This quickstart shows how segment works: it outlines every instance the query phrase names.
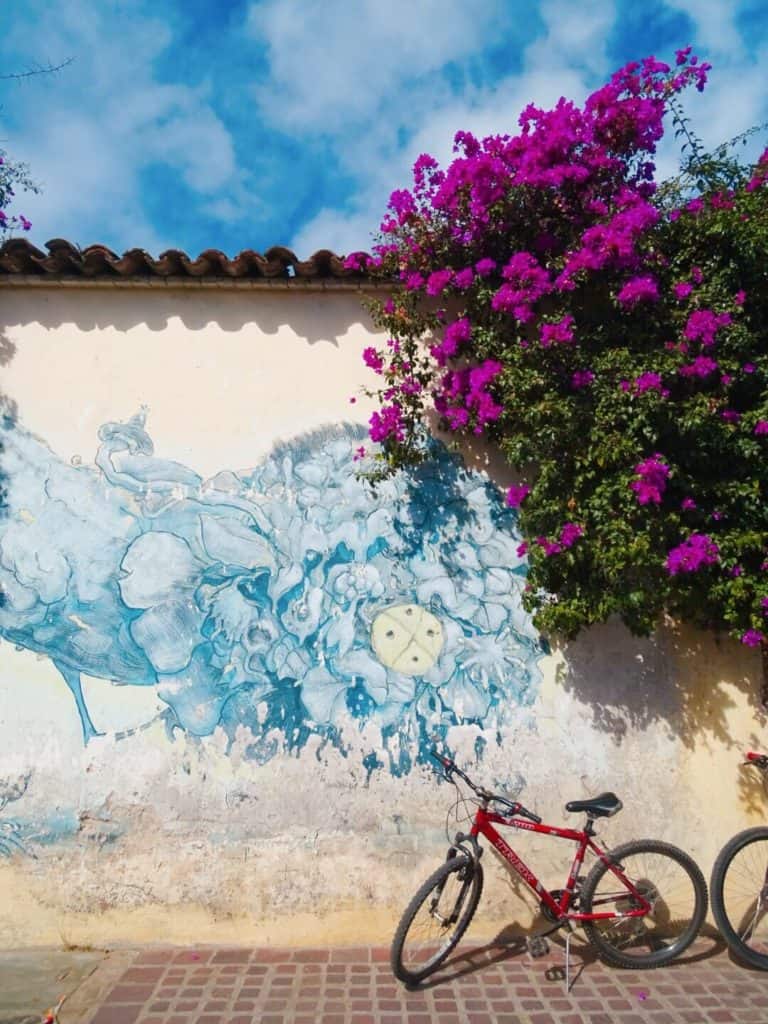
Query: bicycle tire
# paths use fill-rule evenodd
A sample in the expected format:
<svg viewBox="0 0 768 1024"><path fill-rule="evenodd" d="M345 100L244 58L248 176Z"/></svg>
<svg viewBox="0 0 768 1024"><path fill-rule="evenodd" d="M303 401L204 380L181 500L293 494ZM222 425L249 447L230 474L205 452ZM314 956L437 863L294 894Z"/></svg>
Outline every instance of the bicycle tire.
<svg viewBox="0 0 768 1024"><path fill-rule="evenodd" d="M397 927L391 947L391 966L395 977L411 987L436 971L444 962L466 931L478 906L483 886L483 872L479 863L466 855L462 854L451 857L427 879L412 898ZM413 958L417 953L410 954L409 937L419 912L431 896L436 900L428 910L428 917L437 922L437 938L428 941L422 954L428 957L423 963ZM439 917L448 919L447 927L435 915L438 905L443 912ZM433 955L428 954L435 941L440 943ZM453 897L453 883L458 883L458 890ZM439 904L444 895L448 903Z"/></svg>
<svg viewBox="0 0 768 1024"><path fill-rule="evenodd" d="M690 856L671 844L654 840L635 840L622 845L609 852L609 857L623 866L624 872L648 899L655 893L652 913L640 918L620 918L584 923L584 931L602 959L612 965L630 969L659 968L682 954L694 940L705 920L707 908L707 886L702 872ZM580 895L581 911L591 914L597 898L596 913L602 906L614 903L616 908L632 906L632 898L617 879L612 891L598 893L598 887L605 878L617 878L603 861L598 861L589 873ZM682 872L680 880L673 878L665 888L657 871L649 871L649 860L652 856L664 863L676 865ZM690 890L693 906L689 919L679 918L674 894L679 881ZM649 952L642 951L648 945Z"/></svg>
<svg viewBox="0 0 768 1024"><path fill-rule="evenodd" d="M765 844L757 857L762 857L762 879L756 890L745 889L747 916L752 916L752 928L762 905L768 905L768 827L760 826L742 831L730 839L720 851L713 867L711 878L711 899L713 915L724 940L736 958L748 965L763 970L768 970L768 926L763 940L764 954L750 947L740 933L744 932L745 914L740 915L736 905L736 895L731 887L730 895L725 895L729 877L736 886L742 884L748 887L750 883L743 883L740 879L751 866L759 868L754 859L755 849L752 849L752 865L735 864L736 858L755 843ZM754 898L746 894L751 890L757 898L757 905L754 909Z"/></svg>

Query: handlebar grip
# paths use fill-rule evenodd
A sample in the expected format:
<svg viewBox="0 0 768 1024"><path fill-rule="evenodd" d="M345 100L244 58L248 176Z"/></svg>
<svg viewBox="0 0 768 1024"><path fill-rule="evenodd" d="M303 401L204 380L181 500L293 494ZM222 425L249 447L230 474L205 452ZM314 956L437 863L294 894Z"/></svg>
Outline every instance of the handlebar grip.
<svg viewBox="0 0 768 1024"><path fill-rule="evenodd" d="M522 807L521 807L518 812L521 815L527 818L536 824L541 824L542 818L535 814Z"/></svg>

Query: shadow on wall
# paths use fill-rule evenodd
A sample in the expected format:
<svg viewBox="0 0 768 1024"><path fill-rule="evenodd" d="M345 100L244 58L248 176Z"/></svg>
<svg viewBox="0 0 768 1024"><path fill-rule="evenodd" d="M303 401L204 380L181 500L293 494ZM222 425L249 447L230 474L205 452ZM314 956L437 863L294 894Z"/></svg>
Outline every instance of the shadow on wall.
<svg viewBox="0 0 768 1024"><path fill-rule="evenodd" d="M177 320L189 331L202 331L215 326L225 332L238 333L251 324L262 334L270 336L287 327L310 345L324 342L338 346L339 340L355 326L361 326L369 335L377 333L362 303L362 293L357 291L304 291L299 285L294 289L254 290L219 288L169 288L165 289L88 288L14 290L12 307L5 312L18 324L39 323L47 329L70 324L85 332L111 327L120 333L142 325L153 331L166 331L171 320Z"/></svg>
<svg viewBox="0 0 768 1024"><path fill-rule="evenodd" d="M706 736L728 748L744 750L751 738L731 733L728 715L744 702L753 714L758 730L762 733L768 721L760 700L761 665L759 655L730 638L676 625L662 625L652 638L634 638L619 621L591 628L588 634L564 646L565 665L558 680L564 688L591 709L594 726L621 744L630 730L659 727L691 749ZM759 748L761 740L752 738Z"/></svg>

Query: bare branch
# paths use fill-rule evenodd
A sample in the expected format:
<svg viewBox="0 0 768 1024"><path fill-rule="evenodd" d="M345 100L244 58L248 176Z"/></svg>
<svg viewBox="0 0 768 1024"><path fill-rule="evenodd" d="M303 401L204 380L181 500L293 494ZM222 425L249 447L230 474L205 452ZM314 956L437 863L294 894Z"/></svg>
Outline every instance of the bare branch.
<svg viewBox="0 0 768 1024"><path fill-rule="evenodd" d="M37 75L46 74L53 74L61 70L74 62L74 57L69 57L56 65L49 63L46 65L35 65L25 71L0 75L0 81L5 80L12 80L21 81Z"/></svg>

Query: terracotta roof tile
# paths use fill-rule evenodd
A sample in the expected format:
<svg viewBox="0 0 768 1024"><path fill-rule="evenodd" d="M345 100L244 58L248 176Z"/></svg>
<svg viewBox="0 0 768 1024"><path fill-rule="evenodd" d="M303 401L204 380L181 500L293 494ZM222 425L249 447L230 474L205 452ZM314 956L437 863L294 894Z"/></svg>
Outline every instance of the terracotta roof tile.
<svg viewBox="0 0 768 1024"><path fill-rule="evenodd" d="M181 250L166 250L155 260L142 249L129 249L120 256L105 246L97 244L82 249L63 239L54 239L45 243L47 254L23 238L13 238L0 245L0 280L15 275L36 276L40 278L79 280L102 279L182 279L299 280L311 282L332 279L339 281L360 282L367 280L367 274L344 268L344 258L327 249L317 251L309 259L302 261L287 247L273 246L263 254L245 249L231 260L220 250L207 249L194 259Z"/></svg>

